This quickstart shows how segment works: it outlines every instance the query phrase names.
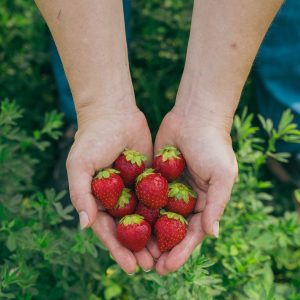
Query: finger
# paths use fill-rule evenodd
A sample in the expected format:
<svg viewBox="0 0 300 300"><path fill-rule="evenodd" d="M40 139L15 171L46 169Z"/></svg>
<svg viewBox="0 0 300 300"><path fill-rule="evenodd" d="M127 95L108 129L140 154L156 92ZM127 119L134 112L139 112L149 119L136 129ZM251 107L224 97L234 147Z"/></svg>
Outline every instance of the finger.
<svg viewBox="0 0 300 300"><path fill-rule="evenodd" d="M147 248L154 259L158 259L161 255L161 253L158 247L157 243L154 239L154 237L151 237L148 242L147 244Z"/></svg>
<svg viewBox="0 0 300 300"><path fill-rule="evenodd" d="M197 198L196 207L195 205L194 212L197 213L202 212L204 209L206 204L207 192L199 188L198 187L195 182L191 176L186 176L185 178L188 183L197 194L198 197Z"/></svg>
<svg viewBox="0 0 300 300"><path fill-rule="evenodd" d="M100 211L106 211L105 207L98 201L96 201L97 209Z"/></svg>
<svg viewBox="0 0 300 300"><path fill-rule="evenodd" d="M174 141L173 134L170 133L174 130L177 130L177 128L171 128L172 124L172 122L169 122L165 119L169 119L169 120L173 117L172 116L171 114L168 114L163 121L160 126L159 130L155 139L154 150L154 155L158 153L159 150L168 145L172 145L180 149L176 143ZM168 126L164 125L167 123L168 123Z"/></svg>
<svg viewBox="0 0 300 300"><path fill-rule="evenodd" d="M163 253L159 259L156 264L156 272L160 275L167 275L169 272L166 267L165 265L166 259L168 255L168 252L164 253Z"/></svg>
<svg viewBox="0 0 300 300"><path fill-rule="evenodd" d="M149 143L146 141L145 141L141 143L136 143L127 147L130 149L133 149L141 153L146 156L147 160L145 162L146 168L151 167L152 163L153 152L153 148L151 140L151 137L149 137Z"/></svg>
<svg viewBox="0 0 300 300"><path fill-rule="evenodd" d="M192 253L196 246L200 244L205 236L205 234L201 228L201 214L195 214L191 219L189 223L188 231L186 237L177 245L171 250L165 260L164 267L167 272L173 272L179 269L188 259Z"/></svg>
<svg viewBox="0 0 300 300"><path fill-rule="evenodd" d="M70 195L72 202L79 214L80 220L81 228L85 228L91 226L95 220L97 213L97 207L96 202L91 192L91 183L95 172L101 168L106 168L116 159L119 154L119 139L117 139L113 136L104 140L99 137L97 140L90 140L88 134L83 134L79 135L79 130L75 137L75 141L71 149L66 163L69 183ZM92 159L96 157L98 159Z"/></svg>
<svg viewBox="0 0 300 300"><path fill-rule="evenodd" d="M94 222L96 218L98 209L97 208L97 204L91 192L91 183L94 170L90 172L86 169L87 165L80 161L74 161L76 159L68 158L67 163L67 170L69 185L70 196L71 200L79 215L80 221L80 227L83 229L91 226Z"/></svg>
<svg viewBox="0 0 300 300"><path fill-rule="evenodd" d="M205 208L203 212L202 223L204 231L208 234L213 236L218 237L219 233L219 222L227 204L230 198L232 187L235 179L228 176L222 176L209 185L206 203Z"/></svg>
<svg viewBox="0 0 300 300"><path fill-rule="evenodd" d="M132 252L126 248L122 246L116 237L116 226L114 221L107 213L99 212L96 220L92 227L94 232L101 241L108 249L114 259L125 272L129 274L133 274L135 272L137 264L136 258Z"/></svg>
<svg viewBox="0 0 300 300"><path fill-rule="evenodd" d="M147 272L151 271L154 265L154 261L153 258L147 249L143 249L143 250L134 253L135 256L138 264L145 272Z"/></svg>
<svg viewBox="0 0 300 300"><path fill-rule="evenodd" d="M203 212L205 208L206 204L207 193L201 190L197 189L194 190L197 192L198 196L196 205L194 209L195 214L196 213Z"/></svg>
<svg viewBox="0 0 300 300"><path fill-rule="evenodd" d="M132 135L130 139L132 143L128 145L127 144L128 148L138 151L143 154L147 157L147 161L145 163L146 166L149 167L152 165L153 147L151 135L146 119L145 120L144 116L140 119L139 120L140 124L140 128L143 128L143 131L141 133L137 132L132 139ZM144 127L148 129L145 131ZM139 130L139 128L136 129Z"/></svg>

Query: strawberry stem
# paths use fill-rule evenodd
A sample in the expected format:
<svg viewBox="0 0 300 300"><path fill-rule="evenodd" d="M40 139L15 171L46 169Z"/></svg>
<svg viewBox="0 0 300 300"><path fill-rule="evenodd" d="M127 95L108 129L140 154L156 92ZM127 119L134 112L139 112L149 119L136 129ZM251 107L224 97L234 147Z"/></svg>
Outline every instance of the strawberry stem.
<svg viewBox="0 0 300 300"><path fill-rule="evenodd" d="M191 187L188 186L182 183L176 182L171 182L173 183L169 183L169 190L168 195L169 197L173 197L178 200L184 200L187 204L189 200L189 196L191 196L195 198L197 198L197 193L192 190Z"/></svg>
<svg viewBox="0 0 300 300"><path fill-rule="evenodd" d="M136 181L137 183L141 181L142 179L151 174L154 174L155 172L156 171L152 168L149 168L147 169L142 173L138 176Z"/></svg>
<svg viewBox="0 0 300 300"><path fill-rule="evenodd" d="M123 217L119 222L119 223L124 225L125 226L136 224L140 224L144 219L144 217L140 215L136 214L131 214L133 215L128 215Z"/></svg>
<svg viewBox="0 0 300 300"><path fill-rule="evenodd" d="M172 212L168 212L164 210L162 210L161 209L160 214L165 216L169 218L170 219L174 219L179 221L184 224L188 224L187 220L182 216L176 213Z"/></svg>
<svg viewBox="0 0 300 300"><path fill-rule="evenodd" d="M119 197L117 205L116 204L115 208L121 208L128 204L131 197L130 189L126 188L125 187L122 191L121 196Z"/></svg>
<svg viewBox="0 0 300 300"><path fill-rule="evenodd" d="M180 159L181 152L175 147L173 146L165 146L164 148L160 149L157 155L155 156L162 156L162 161L164 162L171 158Z"/></svg>
<svg viewBox="0 0 300 300"><path fill-rule="evenodd" d="M147 160L146 156L145 156L139 152L134 150L125 149L123 152L124 157L125 155L126 160L131 162L133 164L138 164L136 165L141 166L142 163Z"/></svg>
<svg viewBox="0 0 300 300"><path fill-rule="evenodd" d="M109 178L111 174L117 174L121 173L117 170L110 168L106 168L104 169L100 169L96 174L94 177L94 179L103 179L101 178L107 179Z"/></svg>

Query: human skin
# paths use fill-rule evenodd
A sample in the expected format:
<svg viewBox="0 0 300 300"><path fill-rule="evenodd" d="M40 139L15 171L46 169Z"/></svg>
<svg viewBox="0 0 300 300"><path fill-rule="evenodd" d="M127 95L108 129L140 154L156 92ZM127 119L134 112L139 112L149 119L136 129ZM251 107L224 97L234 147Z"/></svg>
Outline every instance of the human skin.
<svg viewBox="0 0 300 300"><path fill-rule="evenodd" d="M175 271L183 265L194 249L202 240L205 234L219 236L219 221L230 198L231 190L238 173L237 163L232 147L230 134L234 113L238 104L242 90L259 47L266 32L283 1L273 0L269 1L213 0L195 0L194 4L191 29L185 65L174 108L167 114L162 123L156 138L155 147L156 152L165 145L175 145L181 150L187 162L188 170L185 175L188 181L199 194L194 216L190 220L190 224L187 236L183 241L168 253L161 255L153 244L153 255L160 258L156 264L156 271L162 275Z"/></svg>
<svg viewBox="0 0 300 300"><path fill-rule="evenodd" d="M78 120L78 130L72 147L67 160L67 166L70 194L72 202L79 214L81 228L92 227L95 233L109 250L116 261L124 271L130 274L135 272L138 264L145 270L151 269L154 264L153 258L146 248L138 253L133 253L121 245L116 238L116 226L114 220L106 213L98 209L97 204L91 192L91 180L97 170L110 166L122 151L126 148L136 149L148 156L150 165L153 152L152 141L147 122L144 116L136 106L129 68L123 14L122 1L116 0L105 1L93 0L86 1L78 0L36 0L37 4L50 29L60 54L73 96Z"/></svg>
<svg viewBox="0 0 300 300"><path fill-rule="evenodd" d="M99 209L90 189L92 177L98 169L110 166L125 147L138 150L151 158L153 154L151 138L145 117L136 106L129 69L122 6L122 1L116 0L105 1L101 0L36 0L37 5L46 21L55 40L71 89L75 104L78 120L78 130L67 161L67 167L71 200L79 214L81 228L92 227L95 233L107 247L118 264L128 273L133 273L139 264L145 271L154 267L154 258L158 259L156 269L158 273L163 275L180 268L206 234L218 235L218 222L229 199L232 186L237 173L237 165L231 145L230 130L234 113L244 84L256 53L266 31L282 2L277 0L262 1L258 0L247 1L235 0L195 0L194 5L191 32L184 71L178 92L175 106L162 122L155 144L156 151L165 145L175 145L183 152L188 164L187 179L199 194L195 215L190 219L189 230L185 239L171 251L161 255L156 244L152 239L147 248L138 253L133 253L121 245L116 238L116 230L114 221L109 215Z"/></svg>

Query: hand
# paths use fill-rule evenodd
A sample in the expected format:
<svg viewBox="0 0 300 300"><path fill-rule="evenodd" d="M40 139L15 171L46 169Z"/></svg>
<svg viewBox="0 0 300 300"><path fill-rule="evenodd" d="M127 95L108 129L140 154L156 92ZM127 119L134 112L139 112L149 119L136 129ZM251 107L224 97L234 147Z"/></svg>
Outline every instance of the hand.
<svg viewBox="0 0 300 300"><path fill-rule="evenodd" d="M91 192L91 181L96 171L102 168L109 167L122 151L126 148L134 149L144 154L151 160L153 152L151 137L145 117L136 107L131 108L127 106L126 110L110 111L106 108L101 112L97 112L97 108L93 110L90 106L88 112L78 113L79 123L79 127L75 137L75 141L72 147L67 160L67 166L70 194L72 202L79 214L81 228L92 227L95 233L111 253L113 257L123 270L129 274L134 273L138 263L145 270L150 270L153 266L153 259L148 250L145 249L137 253L133 253L121 245L116 238L116 225L112 217L98 208L97 203ZM147 162L151 165L151 161Z"/></svg>
<svg viewBox="0 0 300 300"><path fill-rule="evenodd" d="M183 154L187 163L186 179L188 182L198 194L198 199L195 209L195 213L189 220L188 232L184 240L175 247L169 252L162 254L157 262L156 267L157 272L162 275L175 271L183 265L189 257L194 249L203 239L206 233L217 237L219 233L219 221L222 215L226 205L230 198L231 190L237 174L237 166L236 159L231 144L230 134L225 130L226 126L219 126L219 124L199 117L185 116L175 107L171 112L167 114L162 123L156 138L155 147L155 153L161 148L166 145L175 145Z"/></svg>

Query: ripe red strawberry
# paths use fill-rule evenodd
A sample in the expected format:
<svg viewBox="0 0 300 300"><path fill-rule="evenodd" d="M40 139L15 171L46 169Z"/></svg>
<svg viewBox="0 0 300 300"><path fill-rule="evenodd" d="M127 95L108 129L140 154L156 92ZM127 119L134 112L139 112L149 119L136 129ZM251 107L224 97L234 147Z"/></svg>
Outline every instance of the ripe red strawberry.
<svg viewBox="0 0 300 300"><path fill-rule="evenodd" d="M148 168L143 173L138 176L136 184L136 193L139 200L146 206L153 209L157 209L162 207L166 205L168 201L168 184L167 180L158 173L154 173L154 169Z"/></svg>
<svg viewBox="0 0 300 300"><path fill-rule="evenodd" d="M119 223L117 227L117 237L121 244L132 251L137 252L143 249L146 245L150 237L151 233L151 226L145 221L143 217L137 214L131 214L133 215L128 215L122 218Z"/></svg>
<svg viewBox="0 0 300 300"><path fill-rule="evenodd" d="M144 217L145 220L152 226L154 225L157 220L157 219L159 215L159 209L153 209L149 208L140 202L139 203L137 207L136 212L136 213Z"/></svg>
<svg viewBox="0 0 300 300"><path fill-rule="evenodd" d="M107 169L100 170L94 177L91 184L92 193L100 202L106 209L113 209L115 205L116 205L124 187L123 179L117 174L120 172L114 169L105 168Z"/></svg>
<svg viewBox="0 0 300 300"><path fill-rule="evenodd" d="M158 152L158 153L154 159L153 166L155 170L159 173L160 173L169 181L173 181L177 179L182 173L183 172L186 165L186 162L183 156L179 150L173 146L166 146Z"/></svg>
<svg viewBox="0 0 300 300"><path fill-rule="evenodd" d="M112 215L112 216L120 218L133 213L135 209L137 203L137 199L134 192L130 191L128 188L124 188L119 199L118 198L118 202L114 208L107 211Z"/></svg>
<svg viewBox="0 0 300 300"><path fill-rule="evenodd" d="M155 232L159 249L162 253L170 250L176 245L183 240L186 235L187 229L187 225L188 223L185 218L178 214L171 212L166 212L162 211L161 214L155 225Z"/></svg>
<svg viewBox="0 0 300 300"><path fill-rule="evenodd" d="M191 188L186 185L185 185L181 183L173 182L169 184L169 194L168 192L169 200L167 206L166 205L166 210L177 213L185 217L189 215L193 210L196 204L197 197L197 193L192 190Z"/></svg>
<svg viewBox="0 0 300 300"><path fill-rule="evenodd" d="M121 172L120 173L120 174L123 179L126 186L133 186L138 175L139 175L145 170L145 166L144 162L146 161L146 157L140 153L136 151L127 149L125 149L122 153L116 160L114 163L114 168Z"/></svg>

